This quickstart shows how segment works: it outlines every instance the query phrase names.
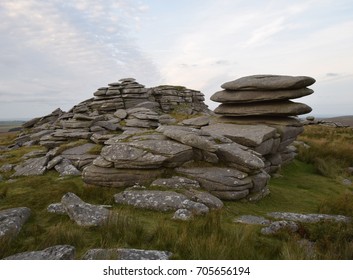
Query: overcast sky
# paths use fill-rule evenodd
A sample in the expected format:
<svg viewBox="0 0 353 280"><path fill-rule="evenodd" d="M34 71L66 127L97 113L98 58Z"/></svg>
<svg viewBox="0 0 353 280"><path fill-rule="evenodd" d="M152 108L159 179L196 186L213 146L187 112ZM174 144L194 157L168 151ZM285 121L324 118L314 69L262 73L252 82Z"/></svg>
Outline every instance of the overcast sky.
<svg viewBox="0 0 353 280"><path fill-rule="evenodd" d="M206 102L213 110L217 105L208 99L224 82L248 75L269 74L305 75L314 77L317 81L312 87L315 91L313 95L297 100L313 107L313 115L353 115L353 0L280 0L274 1L244 0L74 0L70 1L54 0L0 0L0 119L26 119L47 114L59 107L66 111L79 102L92 97L92 93L98 88L125 77L134 77L141 83L149 87L165 84L181 85L202 91L206 96Z"/></svg>

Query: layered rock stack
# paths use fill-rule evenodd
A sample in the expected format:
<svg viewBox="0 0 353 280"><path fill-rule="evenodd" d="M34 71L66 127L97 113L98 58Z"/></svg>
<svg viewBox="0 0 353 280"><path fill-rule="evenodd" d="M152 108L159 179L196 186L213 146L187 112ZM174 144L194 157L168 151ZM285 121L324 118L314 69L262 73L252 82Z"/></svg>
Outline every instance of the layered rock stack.
<svg viewBox="0 0 353 280"><path fill-rule="evenodd" d="M305 104L291 101L291 100L312 94L313 90L306 88L315 82L314 78L303 76L259 75L254 75L240 78L236 80L225 83L221 86L224 90L215 93L211 98L212 101L223 103L216 108L214 112L220 116L216 124L214 124L207 128L207 131L219 134L228 137L238 143L251 148L258 152L265 158L266 170L269 173L276 172L281 165L292 160L296 154L296 148L290 145L303 130L302 125L296 117L298 115L309 113L312 109Z"/></svg>

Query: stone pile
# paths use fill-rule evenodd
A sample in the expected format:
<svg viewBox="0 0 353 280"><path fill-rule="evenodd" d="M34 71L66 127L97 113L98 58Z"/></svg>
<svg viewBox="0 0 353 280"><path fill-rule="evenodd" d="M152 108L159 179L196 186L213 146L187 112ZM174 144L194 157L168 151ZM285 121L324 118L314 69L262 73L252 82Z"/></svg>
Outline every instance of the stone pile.
<svg viewBox="0 0 353 280"><path fill-rule="evenodd" d="M223 103L214 110L220 117L204 130L227 137L240 144L250 148L261 154L265 163L265 171L271 174L275 172L284 164L291 161L296 156L296 148L291 145L299 134L303 132L302 124L295 116L308 113L312 110L305 104L289 101L293 99L313 94L313 90L306 88L316 82L313 78L302 76L256 75L241 78L221 85L224 90L215 93L210 100Z"/></svg>

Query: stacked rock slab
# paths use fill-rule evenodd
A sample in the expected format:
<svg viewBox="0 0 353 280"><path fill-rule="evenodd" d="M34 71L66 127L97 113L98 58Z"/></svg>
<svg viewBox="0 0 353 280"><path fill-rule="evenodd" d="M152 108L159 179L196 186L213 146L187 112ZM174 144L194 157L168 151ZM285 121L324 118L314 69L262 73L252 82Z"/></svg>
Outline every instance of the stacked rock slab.
<svg viewBox="0 0 353 280"><path fill-rule="evenodd" d="M315 82L314 78L303 76L263 75L254 75L240 78L236 80L225 83L221 86L224 90L215 93L211 98L212 101L223 103L214 110L220 116L217 121L209 126L206 130L228 137L238 143L251 148L258 152L263 156L266 166L265 170L269 173L275 173L281 165L292 160L296 154L296 148L290 145L303 130L301 122L295 116L308 113L313 109L305 104L291 101L291 100L312 94L313 90L306 88Z"/></svg>

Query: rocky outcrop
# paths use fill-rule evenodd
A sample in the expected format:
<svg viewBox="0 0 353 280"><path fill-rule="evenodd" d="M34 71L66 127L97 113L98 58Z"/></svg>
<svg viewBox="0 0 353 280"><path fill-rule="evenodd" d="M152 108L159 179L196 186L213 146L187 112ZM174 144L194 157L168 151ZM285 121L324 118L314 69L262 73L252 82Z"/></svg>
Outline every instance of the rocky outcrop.
<svg viewBox="0 0 353 280"><path fill-rule="evenodd" d="M20 253L4 258L4 260L73 260L75 256L75 251L76 251L74 247L69 245L59 245L51 247L45 249L41 251L33 251Z"/></svg>
<svg viewBox="0 0 353 280"><path fill-rule="evenodd" d="M21 208L16 208L8 209L0 211L0 238L11 238L17 235L20 231L25 222L28 220L31 214L31 210L29 208L25 207L19 207Z"/></svg>
<svg viewBox="0 0 353 280"><path fill-rule="evenodd" d="M15 176L41 175L47 170L56 170L62 176L76 176L81 174L85 184L126 189L137 184L153 188L176 189L182 195L194 203L200 203L211 208L219 208L222 204L219 200L235 200L246 199L255 202L270 193L267 184L271 174L279 170L282 165L293 159L296 154L296 148L291 144L303 130L301 122L291 116L310 110L305 106L288 100L311 94L313 90L305 88L314 82L313 78L266 75L257 75L240 79L221 85L225 90L215 94L211 99L223 103L216 111L217 116L206 108L202 93L182 87L172 86L163 86L147 88L130 77L97 89L92 98L79 103L66 113L58 109L51 114L41 118L34 119L24 124L25 130L8 149L39 144L47 149L31 153L23 163L15 167ZM139 207L132 197L146 197L141 191L127 190L117 195L121 203L132 204ZM181 209L191 211L186 207L182 208L180 204L167 209L174 211ZM163 199L155 195L148 198L162 204ZM207 192L197 193L198 189Z"/></svg>

